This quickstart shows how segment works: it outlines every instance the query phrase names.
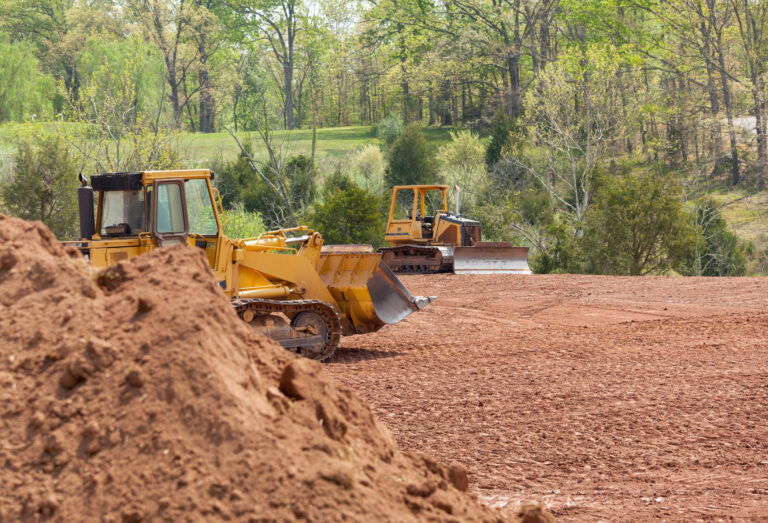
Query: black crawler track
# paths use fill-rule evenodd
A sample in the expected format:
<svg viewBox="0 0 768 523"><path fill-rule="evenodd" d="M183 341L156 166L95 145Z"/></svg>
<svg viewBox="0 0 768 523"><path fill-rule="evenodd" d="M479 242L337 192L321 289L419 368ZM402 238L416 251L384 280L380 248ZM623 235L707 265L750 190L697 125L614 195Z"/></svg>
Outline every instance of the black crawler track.
<svg viewBox="0 0 768 523"><path fill-rule="evenodd" d="M257 315L262 315L282 313L292 318L298 313L308 311L320 314L325 321L328 335L324 347L319 352L308 347L299 347L300 352L303 356L320 361L327 359L331 357L339 343L342 331L339 316L329 304L318 300L278 300L256 299L237 299L232 301L233 306L238 314L242 319L244 311L251 310Z"/></svg>

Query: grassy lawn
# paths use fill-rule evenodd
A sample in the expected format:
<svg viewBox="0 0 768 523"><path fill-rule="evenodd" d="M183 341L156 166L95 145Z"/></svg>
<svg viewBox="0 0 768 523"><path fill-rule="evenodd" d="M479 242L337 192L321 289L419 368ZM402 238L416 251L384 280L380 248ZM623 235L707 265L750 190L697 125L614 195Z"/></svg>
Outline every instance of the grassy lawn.
<svg viewBox="0 0 768 523"><path fill-rule="evenodd" d="M239 151L238 147L233 138L226 132L209 134L186 133L181 136L181 146L190 167L203 167L220 159L229 160L234 159ZM317 156L333 156L339 158L358 148L371 143L380 145L380 140L374 137L370 126L355 126L351 127L325 128L317 130ZM311 150L312 134L311 128L291 131L275 131L273 141L276 147L282 146L288 154L309 154ZM424 133L431 148L435 150L450 141L449 128L425 128ZM239 132L238 139L244 144L250 142L256 155L265 154L265 149L257 132Z"/></svg>
<svg viewBox="0 0 768 523"><path fill-rule="evenodd" d="M215 162L222 159L226 161L234 159L239 152L238 146L232 137L226 132L205 134L197 133L184 133L180 136L179 144L188 167L206 167ZM317 129L317 153L319 157L330 156L341 158L346 154L364 145L372 143L380 146L380 140L374 137L370 126L353 126L349 127L329 128ZM289 131L275 131L273 141L276 147L282 146L287 154L309 154L311 149L312 129ZM12 140L16 139L25 132L23 125L13 124L0 126L0 162L11 154L13 149ZM450 141L449 128L425 128L423 131L430 146L434 151ZM244 144L250 142L256 155L265 154L265 149L257 132L238 132L238 139ZM47 131L53 131L56 126L65 124L47 123L43 125Z"/></svg>
<svg viewBox="0 0 768 523"><path fill-rule="evenodd" d="M717 200L729 202L722 208L722 214L728 224L730 229L742 239L752 241L758 250L768 249L768 191L763 191L758 193L747 195L736 192L720 194Z"/></svg>

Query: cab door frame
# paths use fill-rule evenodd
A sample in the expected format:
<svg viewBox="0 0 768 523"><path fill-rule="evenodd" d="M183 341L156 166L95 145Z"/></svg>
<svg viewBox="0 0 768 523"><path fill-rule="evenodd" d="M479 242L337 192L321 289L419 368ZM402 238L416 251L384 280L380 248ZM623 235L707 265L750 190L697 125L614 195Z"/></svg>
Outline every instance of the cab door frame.
<svg viewBox="0 0 768 523"><path fill-rule="evenodd" d="M186 245L189 232L189 221L187 207L185 188L183 179L159 179L152 182L152 209L151 232L158 247L167 247L177 245ZM180 200L184 229L180 232L175 231L167 232L158 232L158 222L159 190L161 185L175 185L179 188L180 194Z"/></svg>

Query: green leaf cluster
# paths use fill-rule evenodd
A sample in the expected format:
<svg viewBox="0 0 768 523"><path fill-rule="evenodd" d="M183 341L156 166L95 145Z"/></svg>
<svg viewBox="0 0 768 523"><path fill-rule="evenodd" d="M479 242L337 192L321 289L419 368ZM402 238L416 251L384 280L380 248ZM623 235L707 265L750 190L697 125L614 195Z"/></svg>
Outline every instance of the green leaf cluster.
<svg viewBox="0 0 768 523"><path fill-rule="evenodd" d="M28 220L41 220L61 240L76 240L78 236L77 189L79 185L77 166L68 148L59 136L44 135L31 137L19 143L13 159L14 166L10 183L2 188L0 192L5 210L10 214Z"/></svg>
<svg viewBox="0 0 768 523"><path fill-rule="evenodd" d="M434 155L430 150L426 140L417 124L410 124L394 142L388 154L388 164L385 175L385 180L388 186L418 184L427 184L438 183L438 173Z"/></svg>

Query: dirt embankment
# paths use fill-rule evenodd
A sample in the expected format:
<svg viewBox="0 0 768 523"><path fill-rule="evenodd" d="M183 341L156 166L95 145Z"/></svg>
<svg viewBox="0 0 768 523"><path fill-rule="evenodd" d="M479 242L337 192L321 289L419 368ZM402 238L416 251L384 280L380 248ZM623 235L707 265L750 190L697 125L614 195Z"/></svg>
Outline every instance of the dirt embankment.
<svg viewBox="0 0 768 523"><path fill-rule="evenodd" d="M352 390L336 382L315 362L299 359L251 331L236 316L211 277L200 251L175 247L125 262L93 279L79 254L65 251L43 225L0 216L0 465L0 521L56 519L66 521L96 519L111 521L234 519L249 521L274 520L502 520L498 513L479 504L468 492L466 471L460 464L443 465L424 455L401 454L390 434Z"/></svg>

